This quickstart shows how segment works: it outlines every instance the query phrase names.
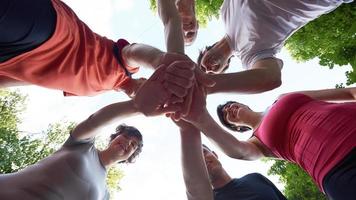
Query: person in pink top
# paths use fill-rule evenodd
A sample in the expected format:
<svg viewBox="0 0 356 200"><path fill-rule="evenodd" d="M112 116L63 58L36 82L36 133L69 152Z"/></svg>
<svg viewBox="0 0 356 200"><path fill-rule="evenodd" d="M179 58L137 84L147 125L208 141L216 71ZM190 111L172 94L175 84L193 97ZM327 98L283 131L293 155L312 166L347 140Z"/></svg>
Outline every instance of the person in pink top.
<svg viewBox="0 0 356 200"><path fill-rule="evenodd" d="M232 158L246 160L254 160L263 157L271 157L283 159L294 163L300 166L310 175L320 188L330 199L351 200L356 197L356 122L356 87L351 88L345 88L295 92L282 95L266 112L255 112L247 106L236 102L229 102L218 107L218 114L221 122L231 130L242 132L251 129L253 130L253 136L246 141L240 141L231 134L220 127L209 114L205 106L205 96L202 91L196 92L190 113L185 119L201 130L206 136L222 149L225 154Z"/></svg>

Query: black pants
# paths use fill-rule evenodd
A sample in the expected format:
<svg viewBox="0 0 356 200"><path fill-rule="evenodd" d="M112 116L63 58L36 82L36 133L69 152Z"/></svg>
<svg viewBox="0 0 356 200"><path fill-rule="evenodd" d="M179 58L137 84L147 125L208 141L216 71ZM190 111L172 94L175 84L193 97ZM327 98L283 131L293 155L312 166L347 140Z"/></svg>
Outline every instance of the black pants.
<svg viewBox="0 0 356 200"><path fill-rule="evenodd" d="M37 47L49 39L55 30L56 22L56 12L54 9L50 0L0 0L0 63L18 55L31 50Z"/></svg>
<svg viewBox="0 0 356 200"><path fill-rule="evenodd" d="M323 181L324 190L329 198L331 200L356 200L356 148L354 148L343 160L326 175Z"/></svg>

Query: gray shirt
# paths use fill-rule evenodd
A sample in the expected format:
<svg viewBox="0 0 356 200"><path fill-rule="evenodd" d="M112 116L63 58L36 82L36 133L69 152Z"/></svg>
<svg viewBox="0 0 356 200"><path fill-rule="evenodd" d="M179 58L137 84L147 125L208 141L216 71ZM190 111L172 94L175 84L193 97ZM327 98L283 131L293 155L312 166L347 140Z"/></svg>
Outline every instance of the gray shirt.
<svg viewBox="0 0 356 200"><path fill-rule="evenodd" d="M224 23L230 46L234 51L236 55L240 57L244 68L249 68L258 60L275 56L283 46L288 37L302 26L323 14L330 12L336 8L344 2L350 2L353 0L224 0L221 10L221 16Z"/></svg>
<svg viewBox="0 0 356 200"><path fill-rule="evenodd" d="M54 200L96 200L109 199L109 196L106 185L106 169L101 163L98 156L98 151L94 146L94 139L77 141L70 136L61 148L57 152L33 165L29 166L22 170L15 173L0 175L0 200L20 200L24 199L29 200L49 199Z"/></svg>

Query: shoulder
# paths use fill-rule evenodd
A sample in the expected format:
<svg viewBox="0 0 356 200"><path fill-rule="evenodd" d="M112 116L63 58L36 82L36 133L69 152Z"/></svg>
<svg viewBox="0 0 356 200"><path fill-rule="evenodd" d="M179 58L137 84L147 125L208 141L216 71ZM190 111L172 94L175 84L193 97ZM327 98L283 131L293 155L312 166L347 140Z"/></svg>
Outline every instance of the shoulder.
<svg viewBox="0 0 356 200"><path fill-rule="evenodd" d="M95 138L81 139L79 139L74 136L73 137L71 132L68 138L63 145L63 147L67 147L84 146L93 146L95 141Z"/></svg>

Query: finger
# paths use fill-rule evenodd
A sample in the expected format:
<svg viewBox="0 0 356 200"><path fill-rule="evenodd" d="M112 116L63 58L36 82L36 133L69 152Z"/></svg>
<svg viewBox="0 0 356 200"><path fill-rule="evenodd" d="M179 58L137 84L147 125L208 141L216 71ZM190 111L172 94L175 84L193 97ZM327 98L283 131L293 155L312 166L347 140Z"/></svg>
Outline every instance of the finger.
<svg viewBox="0 0 356 200"><path fill-rule="evenodd" d="M150 81L154 81L158 80L157 81L165 79L164 78L164 74L166 70L166 65L163 64L159 66L151 76L148 80Z"/></svg>
<svg viewBox="0 0 356 200"><path fill-rule="evenodd" d="M187 96L185 98L184 104L182 108L182 116L184 117L188 115L190 111L191 106L193 98L194 91L194 87L191 87L189 90L189 92Z"/></svg>
<svg viewBox="0 0 356 200"><path fill-rule="evenodd" d="M173 114L171 117L174 121L179 121L180 120L182 116L180 111L178 111L174 113Z"/></svg>
<svg viewBox="0 0 356 200"><path fill-rule="evenodd" d="M193 80L195 77L195 72L190 70L177 68L167 68L166 71L166 73L170 73L172 75L186 79L191 80Z"/></svg>
<svg viewBox="0 0 356 200"><path fill-rule="evenodd" d="M162 107L158 108L155 112L155 114L160 115L158 114L174 113L180 110L181 110L181 106L175 105L169 105L165 107Z"/></svg>
<svg viewBox="0 0 356 200"><path fill-rule="evenodd" d="M193 82L194 81L183 78L180 77L169 73L165 73L165 81L167 81L176 85L180 86L184 88L190 88L192 86Z"/></svg>
<svg viewBox="0 0 356 200"><path fill-rule="evenodd" d="M173 95L172 95L166 103L166 105L174 104L183 103L184 102L184 98Z"/></svg>
<svg viewBox="0 0 356 200"><path fill-rule="evenodd" d="M188 93L188 89L186 88L181 87L175 84L170 83L168 82L164 82L163 85L167 90L178 97L185 97L187 94Z"/></svg>
<svg viewBox="0 0 356 200"><path fill-rule="evenodd" d="M181 61L177 60L179 61L175 61L167 67L171 68L170 67L183 69L194 70L196 68L196 64L194 62L185 60L179 60Z"/></svg>
<svg viewBox="0 0 356 200"><path fill-rule="evenodd" d="M199 69L195 70L195 77L198 83L206 87L212 87L217 83L214 81L210 78L209 78L207 74L203 72Z"/></svg>

